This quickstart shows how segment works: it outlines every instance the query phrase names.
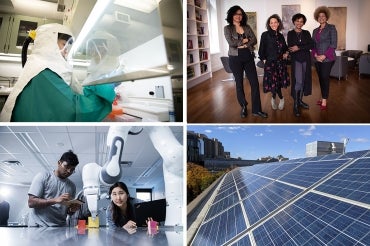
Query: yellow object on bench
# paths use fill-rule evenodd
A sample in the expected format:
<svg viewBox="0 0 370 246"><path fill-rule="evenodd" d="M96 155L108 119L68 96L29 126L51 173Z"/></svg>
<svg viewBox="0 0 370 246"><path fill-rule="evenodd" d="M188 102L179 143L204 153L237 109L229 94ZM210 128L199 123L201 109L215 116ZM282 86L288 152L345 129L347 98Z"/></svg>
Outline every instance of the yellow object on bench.
<svg viewBox="0 0 370 246"><path fill-rule="evenodd" d="M97 217L99 216L95 217L95 219L91 217L88 217L88 228L99 228L99 217Z"/></svg>

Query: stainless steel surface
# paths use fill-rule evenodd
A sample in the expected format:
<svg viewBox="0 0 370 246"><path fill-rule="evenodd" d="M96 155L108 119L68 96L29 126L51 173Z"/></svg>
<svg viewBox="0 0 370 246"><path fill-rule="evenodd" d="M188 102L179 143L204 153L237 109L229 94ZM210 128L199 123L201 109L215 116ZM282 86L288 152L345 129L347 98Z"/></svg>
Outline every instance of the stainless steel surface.
<svg viewBox="0 0 370 246"><path fill-rule="evenodd" d="M123 72L119 74L110 76L108 77L106 76L100 77L94 80L86 82L84 82L83 86L95 85L102 84L120 82L133 82L136 80L151 78L160 77L170 75L171 70L168 70L167 65L157 67L153 68L149 68L138 71L126 73Z"/></svg>
<svg viewBox="0 0 370 246"><path fill-rule="evenodd" d="M123 229L112 230L104 227L98 228L90 228L80 231L73 227L50 227L46 228L20 227L0 227L1 245L21 246L36 245L40 246L47 245L66 245L70 246L77 245L98 246L102 245L106 246L113 245L138 245L142 246L151 245L183 245L183 233L182 228L178 231L173 227L160 227L158 233L154 235L148 235L147 228L138 228L136 233L130 234Z"/></svg>

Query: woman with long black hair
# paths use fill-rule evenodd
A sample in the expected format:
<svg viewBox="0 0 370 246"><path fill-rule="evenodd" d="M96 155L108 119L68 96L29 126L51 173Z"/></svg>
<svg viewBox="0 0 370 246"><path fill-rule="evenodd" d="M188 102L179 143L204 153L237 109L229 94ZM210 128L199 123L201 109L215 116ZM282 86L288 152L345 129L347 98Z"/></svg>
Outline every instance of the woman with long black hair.
<svg viewBox="0 0 370 246"><path fill-rule="evenodd" d="M241 107L241 117L243 118L247 116L247 101L245 97L243 82L244 78L244 72L245 72L251 87L252 109L252 115L267 118L267 113L262 112L260 96L259 85L256 68L254 60L255 57L254 52L254 45L258 42L251 28L247 23L247 17L243 9L239 6L233 6L228 11L226 20L229 24L224 27L224 35L229 45L229 49L228 53L229 57L229 63L235 79L237 99Z"/></svg>
<svg viewBox="0 0 370 246"><path fill-rule="evenodd" d="M106 211L107 219L107 223L110 228L123 228L130 232L135 232L137 227L136 224L136 217L134 207L132 203L132 198L130 198L129 192L127 186L122 182L117 182L110 187L109 194L111 199L111 203Z"/></svg>

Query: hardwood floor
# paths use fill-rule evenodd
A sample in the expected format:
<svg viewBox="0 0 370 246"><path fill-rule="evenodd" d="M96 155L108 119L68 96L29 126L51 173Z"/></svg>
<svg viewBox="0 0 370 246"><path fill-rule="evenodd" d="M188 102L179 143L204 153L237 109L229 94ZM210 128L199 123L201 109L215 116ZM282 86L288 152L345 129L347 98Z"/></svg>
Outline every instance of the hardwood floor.
<svg viewBox="0 0 370 246"><path fill-rule="evenodd" d="M268 118L264 119L260 117L252 116L251 111L251 104L248 105L248 115L245 119L240 117L240 107L236 99L235 82L233 81L222 82L221 80L231 77L223 69L214 72L212 78L187 90L187 122L190 123L370 123L370 75L362 75L359 80L358 70L350 70L348 76L347 80L343 79L339 80L335 78L331 78L327 110L323 111L315 104L321 95L317 74L314 68L312 71L313 83L313 94L302 99L311 106L308 110L301 110L301 117L296 117L293 113L293 100L290 94L290 87L283 89L283 95L285 99L285 108L281 111L271 109L271 93L266 94L262 92L262 77L259 76L262 110L268 113ZM244 85L247 101L251 102L249 81L245 77ZM260 76L263 72L258 67L257 71Z"/></svg>

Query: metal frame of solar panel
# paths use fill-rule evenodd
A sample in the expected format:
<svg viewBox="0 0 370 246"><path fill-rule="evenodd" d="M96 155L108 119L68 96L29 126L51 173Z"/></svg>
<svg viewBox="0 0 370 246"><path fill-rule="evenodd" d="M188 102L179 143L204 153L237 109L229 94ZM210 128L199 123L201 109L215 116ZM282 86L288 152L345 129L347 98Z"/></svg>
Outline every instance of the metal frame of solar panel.
<svg viewBox="0 0 370 246"><path fill-rule="evenodd" d="M325 156L321 158L304 158L276 163L260 164L236 169L226 174L217 191L218 192L192 241L191 245L303 245L370 245L370 156L370 152L366 150Z"/></svg>

